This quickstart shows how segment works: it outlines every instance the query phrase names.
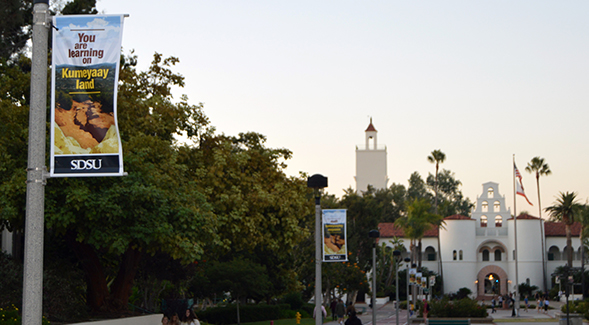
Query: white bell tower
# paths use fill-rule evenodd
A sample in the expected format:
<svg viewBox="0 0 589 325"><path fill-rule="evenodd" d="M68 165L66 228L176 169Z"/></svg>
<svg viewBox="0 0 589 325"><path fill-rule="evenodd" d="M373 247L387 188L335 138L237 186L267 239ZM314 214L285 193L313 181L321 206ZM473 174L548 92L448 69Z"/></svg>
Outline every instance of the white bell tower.
<svg viewBox="0 0 589 325"><path fill-rule="evenodd" d="M372 118L370 118L370 123L368 127L365 131L365 146L362 150L356 146L356 174L355 178L356 182L356 191L360 193L367 190L368 185L370 185L377 189L382 189L387 188L388 179L387 172L387 157L386 146L379 147L377 141L377 131L372 123Z"/></svg>

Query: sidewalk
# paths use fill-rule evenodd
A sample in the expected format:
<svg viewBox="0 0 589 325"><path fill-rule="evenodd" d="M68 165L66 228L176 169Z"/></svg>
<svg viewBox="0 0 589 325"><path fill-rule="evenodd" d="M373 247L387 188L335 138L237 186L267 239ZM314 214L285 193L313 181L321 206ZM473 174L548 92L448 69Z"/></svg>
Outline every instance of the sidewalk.
<svg viewBox="0 0 589 325"><path fill-rule="evenodd" d="M512 309L497 309L495 313L491 313L489 308L489 317L493 319L494 324L512 323L516 322L520 325L532 325L539 322L558 322L556 314L560 312L560 309L563 304L562 302L551 301L551 307L546 314L543 311L539 312L535 309L529 309L527 313L523 307L520 311L518 317L512 317ZM392 302L381 305L376 305L376 325L396 325L396 311ZM356 303L357 311L365 308L366 312L358 315L364 325L372 325L372 311L367 304ZM399 310L399 325L407 325L407 310ZM330 325L339 325L337 321L332 321L330 317L329 321L323 324ZM419 323L413 322L414 325Z"/></svg>

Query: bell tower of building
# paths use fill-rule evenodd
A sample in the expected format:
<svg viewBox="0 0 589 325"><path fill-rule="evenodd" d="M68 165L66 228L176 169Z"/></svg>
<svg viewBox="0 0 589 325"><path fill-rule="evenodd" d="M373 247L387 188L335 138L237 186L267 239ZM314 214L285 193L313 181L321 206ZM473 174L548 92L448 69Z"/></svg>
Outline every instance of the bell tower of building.
<svg viewBox="0 0 589 325"><path fill-rule="evenodd" d="M355 178L356 182L356 191L360 193L367 190L368 185L370 185L377 189L383 189L387 187L388 180L387 171L387 157L386 146L379 147L377 141L377 131L373 125L371 117L370 119L370 123L365 132L365 145L363 149L356 146L356 174Z"/></svg>

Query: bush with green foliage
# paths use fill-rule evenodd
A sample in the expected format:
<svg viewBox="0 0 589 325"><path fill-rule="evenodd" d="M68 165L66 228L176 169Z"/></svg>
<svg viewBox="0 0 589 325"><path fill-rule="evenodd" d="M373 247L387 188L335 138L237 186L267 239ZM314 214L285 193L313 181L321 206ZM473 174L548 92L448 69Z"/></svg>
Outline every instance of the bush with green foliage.
<svg viewBox="0 0 589 325"><path fill-rule="evenodd" d="M0 324L5 325L14 325L21 324L22 322L21 316L18 309L14 304L9 307L5 308L0 307ZM45 325L51 324L44 315L42 318L42 324Z"/></svg>
<svg viewBox="0 0 589 325"><path fill-rule="evenodd" d="M253 322L289 318L290 305L286 304L273 305L260 304L256 305L239 305L240 321L243 322ZM208 323L221 325L224 324L233 324L237 323L237 307L234 303L225 307L218 307L196 312L199 319Z"/></svg>
<svg viewBox="0 0 589 325"><path fill-rule="evenodd" d="M304 304L304 302L302 298L302 293L300 292L290 292L292 293L287 293L283 298L283 303L288 304L289 304L291 309L293 310L297 310L301 309Z"/></svg>
<svg viewBox="0 0 589 325"><path fill-rule="evenodd" d="M429 302L430 308L429 316L432 317L448 318L453 317L487 317L488 313L485 306L481 306L476 300L467 297L459 300L450 300L447 296L440 300L433 300ZM420 316L424 316L422 314L423 309L422 307L423 303L418 304Z"/></svg>
<svg viewBox="0 0 589 325"><path fill-rule="evenodd" d="M584 318L589 320L589 302L587 301L581 301L577 300L575 301L569 301L568 304L563 304L561 308L561 312L563 313L567 313L567 307L569 313L573 313L582 314Z"/></svg>

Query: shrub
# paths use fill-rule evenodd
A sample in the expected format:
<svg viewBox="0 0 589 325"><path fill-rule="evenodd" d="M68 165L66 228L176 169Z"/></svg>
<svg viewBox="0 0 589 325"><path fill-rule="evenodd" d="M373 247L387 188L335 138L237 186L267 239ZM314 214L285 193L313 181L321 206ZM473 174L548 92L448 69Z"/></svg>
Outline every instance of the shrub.
<svg viewBox="0 0 589 325"><path fill-rule="evenodd" d="M10 307L4 308L0 308L0 324L5 325L14 325L21 324L22 322L21 316L18 309L15 305L11 305ZM43 315L42 320L42 324L45 325L49 325L49 321Z"/></svg>
<svg viewBox="0 0 589 325"><path fill-rule="evenodd" d="M458 300L450 301L448 297L444 297L442 300L436 300L429 302L430 306L430 311L429 313L430 317L438 317L442 318L449 317L487 317L488 313L486 307L482 306L475 300L468 298Z"/></svg>
<svg viewBox="0 0 589 325"><path fill-rule="evenodd" d="M301 309L304 303L301 292L293 292L286 294L283 299L284 304L289 304L292 310L296 310Z"/></svg>
<svg viewBox="0 0 589 325"><path fill-rule="evenodd" d="M288 304L270 305L261 304L259 305L240 305L239 309L241 322L253 322L270 320L281 319L289 316L288 311L290 307ZM233 324L237 323L237 306L233 304L226 307L219 307L208 309L204 311L200 311L196 313L199 319L212 324Z"/></svg>

